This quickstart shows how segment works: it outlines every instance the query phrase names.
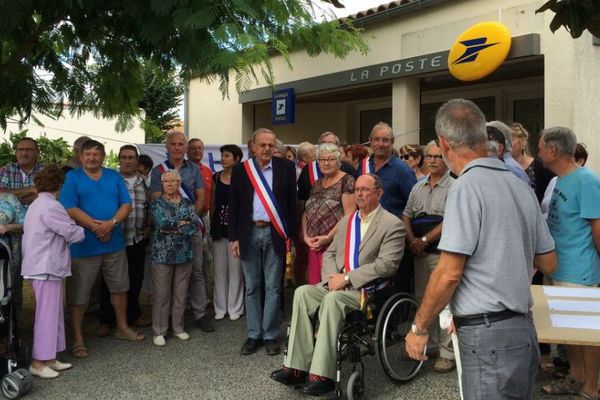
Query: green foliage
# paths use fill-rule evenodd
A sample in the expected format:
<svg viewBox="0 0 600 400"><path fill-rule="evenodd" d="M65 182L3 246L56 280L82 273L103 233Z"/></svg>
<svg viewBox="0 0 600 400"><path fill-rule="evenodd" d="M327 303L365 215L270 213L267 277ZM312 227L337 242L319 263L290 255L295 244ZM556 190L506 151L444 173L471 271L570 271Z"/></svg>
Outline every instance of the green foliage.
<svg viewBox="0 0 600 400"><path fill-rule="evenodd" d="M104 164L105 167L113 169L118 170L119 166L119 161L118 154L112 150L106 155L105 159Z"/></svg>
<svg viewBox="0 0 600 400"><path fill-rule="evenodd" d="M46 137L42 136L36 139L40 150L39 159L43 164L54 163L62 166L67 160L73 156L70 145L62 138L54 139L49 139ZM18 132L11 132L8 140L4 140L4 142L0 144L0 165L5 165L16 161L14 148L16 143L22 138L27 136L28 129Z"/></svg>
<svg viewBox="0 0 600 400"><path fill-rule="evenodd" d="M551 31L554 32L563 26L568 30L573 38L579 38L586 29L595 36L600 38L600 1L596 0L549 0L535 12L537 13L549 10L553 11L555 15L551 22L550 27Z"/></svg>
<svg viewBox="0 0 600 400"><path fill-rule="evenodd" d="M143 86L143 94L140 104L140 108L144 109L146 116L142 124L145 134L146 143L163 143L165 136L165 132L172 128L173 121L178 118L178 108L181 103L184 90L183 83L174 68L165 68L154 62L149 61L142 64L141 74L141 78Z"/></svg>
<svg viewBox="0 0 600 400"><path fill-rule="evenodd" d="M261 76L271 83L273 75L270 57L279 53L287 59L290 50L306 49L311 56L326 52L342 57L352 50L366 52L366 45L357 29L334 22L316 22L310 10L318 0L170 0L54 0L41 1L21 0L0 0L0 125L5 129L7 116L18 115L23 121L29 117L33 109L43 112L53 110L56 104L66 105L72 113L90 110L98 116L108 118L119 116L126 119L138 114L144 91L143 67L147 60L169 72L175 64L180 67L180 76L187 78L194 76L220 80L222 92L226 94L230 77L234 79L238 91L247 88L250 80L243 78Z"/></svg>

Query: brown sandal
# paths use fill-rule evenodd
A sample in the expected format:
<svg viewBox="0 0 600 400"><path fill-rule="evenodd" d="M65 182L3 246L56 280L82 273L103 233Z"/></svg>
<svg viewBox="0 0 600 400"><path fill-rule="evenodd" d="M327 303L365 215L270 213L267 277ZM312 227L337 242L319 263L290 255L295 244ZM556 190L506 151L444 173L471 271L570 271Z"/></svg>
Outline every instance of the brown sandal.
<svg viewBox="0 0 600 400"><path fill-rule="evenodd" d="M600 399L600 389L597 394L594 396L582 391L580 392L579 393L577 397L578 400L596 400Z"/></svg>
<svg viewBox="0 0 600 400"><path fill-rule="evenodd" d="M121 340L136 342L142 341L145 339L145 335L141 332L136 332L131 329L132 328L127 328L124 330L117 330L114 335L115 338Z"/></svg>
<svg viewBox="0 0 600 400"><path fill-rule="evenodd" d="M73 357L77 359L83 359L88 357L88 352L86 347L84 343L80 342L81 343L74 343L71 348L70 352Z"/></svg>
<svg viewBox="0 0 600 400"><path fill-rule="evenodd" d="M580 393L583 383L578 382L570 376L568 376L563 380L546 385L542 386L542 391L547 394L552 395L577 394Z"/></svg>

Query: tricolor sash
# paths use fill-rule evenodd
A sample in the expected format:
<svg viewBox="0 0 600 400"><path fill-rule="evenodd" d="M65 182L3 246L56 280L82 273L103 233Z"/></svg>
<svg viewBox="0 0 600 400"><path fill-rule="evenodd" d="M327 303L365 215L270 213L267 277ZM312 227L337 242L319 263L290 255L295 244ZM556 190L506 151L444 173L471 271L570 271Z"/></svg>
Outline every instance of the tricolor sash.
<svg viewBox="0 0 600 400"><path fill-rule="evenodd" d="M182 180L179 188L179 192L182 197L187 199L193 202L195 202L195 194L188 188L185 185ZM168 170L174 170L176 169L169 160L166 160L158 166L161 175Z"/></svg>
<svg viewBox="0 0 600 400"><path fill-rule="evenodd" d="M255 158L253 158L243 162L244 168L253 187L270 219L270 221L278 234L286 241L289 239L289 234L286 221L285 220L278 203L261 170Z"/></svg>
<svg viewBox="0 0 600 400"><path fill-rule="evenodd" d="M360 210L357 210L349 217L347 226L345 248L344 269L347 273L360 267L359 260L359 251L361 243L361 234L360 229L361 221L359 215ZM389 284L389 280L382 280L378 279L373 282L360 288L361 291L360 306L362 310L369 295L375 291L384 288Z"/></svg>
<svg viewBox="0 0 600 400"><path fill-rule="evenodd" d="M308 167L309 177L311 187L314 186L315 182L323 177L323 174L320 169L317 161L315 160L310 163Z"/></svg>
<svg viewBox="0 0 600 400"><path fill-rule="evenodd" d="M195 193L186 186L182 180L180 183L179 192L182 197L191 201L194 203L195 201ZM161 175L168 170L174 170L176 169L168 159L162 163L158 165L159 170ZM200 229L202 236L206 236L206 228L202 219L203 218L199 218L200 222Z"/></svg>
<svg viewBox="0 0 600 400"><path fill-rule="evenodd" d="M362 174L369 174L373 172L371 168L369 163L370 159L370 157L365 157L361 162L361 166Z"/></svg>
<svg viewBox="0 0 600 400"><path fill-rule="evenodd" d="M360 227L361 221L359 215L359 211L357 210L349 217L346 235L345 249L344 268L347 273L359 267L359 250L361 241L360 232Z"/></svg>

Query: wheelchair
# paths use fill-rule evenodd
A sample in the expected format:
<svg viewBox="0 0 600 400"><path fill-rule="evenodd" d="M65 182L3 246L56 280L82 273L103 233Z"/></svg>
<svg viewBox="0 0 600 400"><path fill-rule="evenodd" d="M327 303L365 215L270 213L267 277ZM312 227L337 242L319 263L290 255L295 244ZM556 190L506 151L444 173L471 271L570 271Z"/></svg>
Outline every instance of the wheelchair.
<svg viewBox="0 0 600 400"><path fill-rule="evenodd" d="M347 360L352 364L352 370L346 386L346 395L349 400L357 400L364 399L365 388L364 383L364 374L365 370L362 357L375 355L388 378L397 383L406 383L418 374L423 362L411 359L405 351L405 338L409 331L419 305L416 299L407 293L398 292L394 285L380 290L369 296L362 309L350 312L346 317L344 326L338 336L336 354L336 375L334 392L330 399L341 399L343 395L341 374L343 362ZM287 340L284 350L284 359L287 355ZM287 336L289 336L291 326L288 325Z"/></svg>
<svg viewBox="0 0 600 400"><path fill-rule="evenodd" d="M394 286L377 291L370 296L362 310L353 311L346 316L346 323L338 336L336 356L336 374L334 399L341 399L343 394L341 376L342 364L346 359L352 364L352 370L346 386L346 395L349 400L359 400L364 399L365 388L364 383L364 374L365 370L362 356L375 355L388 378L397 383L406 383L418 374L423 362L411 359L405 351L405 338L409 331L419 305L416 299L407 293L397 292Z"/></svg>

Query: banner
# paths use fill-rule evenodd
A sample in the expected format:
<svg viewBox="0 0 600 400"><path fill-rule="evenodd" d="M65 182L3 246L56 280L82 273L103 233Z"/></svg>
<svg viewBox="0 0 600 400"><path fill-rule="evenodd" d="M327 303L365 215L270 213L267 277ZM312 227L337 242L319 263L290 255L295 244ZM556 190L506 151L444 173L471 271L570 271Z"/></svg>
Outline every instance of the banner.
<svg viewBox="0 0 600 400"><path fill-rule="evenodd" d="M165 144L136 144L140 154L144 154L151 157L155 167L167 159ZM222 170L221 163L221 154L219 149L223 145L212 145L204 144L204 157L202 161L202 164L209 167L214 172ZM248 158L247 145L238 145L242 150L244 155L243 160Z"/></svg>

